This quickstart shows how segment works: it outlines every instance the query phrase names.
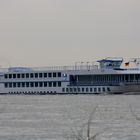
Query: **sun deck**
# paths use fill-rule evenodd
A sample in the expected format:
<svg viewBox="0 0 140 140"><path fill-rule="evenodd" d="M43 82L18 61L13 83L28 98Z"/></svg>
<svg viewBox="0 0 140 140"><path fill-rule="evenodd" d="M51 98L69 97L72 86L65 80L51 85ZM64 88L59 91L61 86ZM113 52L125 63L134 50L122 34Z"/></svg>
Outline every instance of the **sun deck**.
<svg viewBox="0 0 140 140"><path fill-rule="evenodd" d="M96 65L82 65L78 66L80 65L76 66L76 65L74 66L57 66L43 67L17 67L3 68L0 69L0 73L7 72L13 72L11 73L16 72L26 72L41 71L68 71L79 70L77 71L81 70L79 71L84 70L91 70L98 69L98 66Z"/></svg>

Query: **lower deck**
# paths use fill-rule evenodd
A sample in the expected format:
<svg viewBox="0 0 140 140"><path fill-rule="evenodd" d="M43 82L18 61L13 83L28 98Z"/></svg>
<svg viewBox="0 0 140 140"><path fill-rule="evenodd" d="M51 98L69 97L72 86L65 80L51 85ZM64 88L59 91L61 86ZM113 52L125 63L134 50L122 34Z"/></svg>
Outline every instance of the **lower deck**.
<svg viewBox="0 0 140 140"><path fill-rule="evenodd" d="M44 95L51 94L53 95L58 94L62 95L60 94L118 94L130 92L140 92L140 85L130 85L131 84L127 85L111 86L71 86L67 85L57 88L13 88L15 89L9 88L3 89L0 94L27 94Z"/></svg>

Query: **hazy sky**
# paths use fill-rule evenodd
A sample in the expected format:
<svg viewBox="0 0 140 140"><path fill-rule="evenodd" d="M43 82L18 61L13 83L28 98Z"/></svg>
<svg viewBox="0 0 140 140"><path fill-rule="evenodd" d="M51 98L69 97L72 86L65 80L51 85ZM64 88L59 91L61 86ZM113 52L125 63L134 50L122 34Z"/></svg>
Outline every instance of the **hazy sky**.
<svg viewBox="0 0 140 140"><path fill-rule="evenodd" d="M140 0L0 0L0 65L5 63L9 63L13 66L36 66L59 65L69 65L75 62L80 61L92 61L106 57L111 56L122 56L126 58L131 57L140 57Z"/></svg>

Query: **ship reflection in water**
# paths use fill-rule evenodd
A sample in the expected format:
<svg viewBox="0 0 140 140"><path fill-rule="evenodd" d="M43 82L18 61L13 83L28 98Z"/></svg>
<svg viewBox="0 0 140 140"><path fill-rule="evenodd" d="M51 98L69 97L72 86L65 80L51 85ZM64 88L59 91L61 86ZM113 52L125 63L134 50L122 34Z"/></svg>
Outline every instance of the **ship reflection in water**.
<svg viewBox="0 0 140 140"><path fill-rule="evenodd" d="M87 131L87 123L89 119L90 114L94 111L90 124L90 136L100 132L97 139L102 140L140 140L140 119L139 121L140 113L140 96L138 95L84 95L48 95L42 96L26 95L4 95L0 97L0 139L3 140L68 140L77 140L73 137L77 137L80 132L84 139ZM83 132L78 130L82 130L83 128Z"/></svg>

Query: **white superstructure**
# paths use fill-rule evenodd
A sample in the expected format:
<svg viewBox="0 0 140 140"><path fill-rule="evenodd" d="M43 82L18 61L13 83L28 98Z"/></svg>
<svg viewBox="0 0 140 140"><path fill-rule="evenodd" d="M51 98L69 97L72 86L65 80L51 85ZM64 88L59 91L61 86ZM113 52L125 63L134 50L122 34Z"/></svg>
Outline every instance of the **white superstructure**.
<svg viewBox="0 0 140 140"><path fill-rule="evenodd" d="M132 62L137 65L135 66L137 67L130 68L129 66L130 62L126 63L125 62L126 67L121 67L123 60L122 58L108 58L98 61L100 65L99 66L95 65L89 65L87 62L87 65L79 64L75 64L75 66L54 67L42 68L32 68L14 67L6 69L1 69L0 74L0 94L86 94L107 93L115 93L136 92L140 92L140 70L138 66L139 66L139 59L132 59L131 64Z"/></svg>

